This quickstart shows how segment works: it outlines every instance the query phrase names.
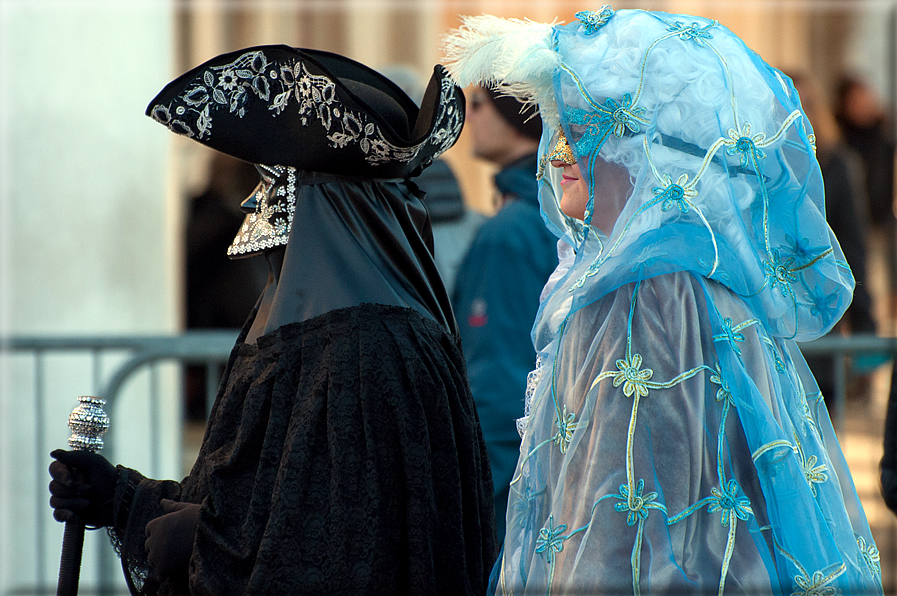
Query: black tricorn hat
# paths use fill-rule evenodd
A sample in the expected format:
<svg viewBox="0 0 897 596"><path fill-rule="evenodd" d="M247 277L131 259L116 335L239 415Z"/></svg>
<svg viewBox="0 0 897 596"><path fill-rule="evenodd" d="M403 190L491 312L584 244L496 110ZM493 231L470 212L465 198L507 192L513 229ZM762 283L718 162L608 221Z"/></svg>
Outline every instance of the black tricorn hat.
<svg viewBox="0 0 897 596"><path fill-rule="evenodd" d="M345 176L381 178L405 178L415 176L457 140L464 122L464 96L441 65L436 65L420 108L397 85L371 68L340 55L317 50L293 48L282 44L253 47L225 54L205 62L169 83L147 107L146 114L179 134L185 135L218 151L255 164L278 165Z"/></svg>

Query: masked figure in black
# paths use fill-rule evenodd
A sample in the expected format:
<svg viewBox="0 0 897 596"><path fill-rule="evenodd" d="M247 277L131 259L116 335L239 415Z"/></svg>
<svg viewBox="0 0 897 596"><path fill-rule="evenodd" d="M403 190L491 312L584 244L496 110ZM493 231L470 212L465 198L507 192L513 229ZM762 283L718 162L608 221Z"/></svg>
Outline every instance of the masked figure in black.
<svg viewBox="0 0 897 596"><path fill-rule="evenodd" d="M152 480L92 453L57 451L51 469L51 502L60 521L79 513L87 524L108 526L133 594L401 594L482 594L496 553L491 477L480 427L470 394L453 314L433 259L429 217L412 178L457 140L464 120L464 96L438 66L420 108L388 79L358 63L331 53L266 45L220 56L175 79L151 103L146 113L176 132L257 166L263 180L244 205L248 215L228 253L234 257L264 254L270 266L270 279L232 352L193 471L181 482Z"/></svg>

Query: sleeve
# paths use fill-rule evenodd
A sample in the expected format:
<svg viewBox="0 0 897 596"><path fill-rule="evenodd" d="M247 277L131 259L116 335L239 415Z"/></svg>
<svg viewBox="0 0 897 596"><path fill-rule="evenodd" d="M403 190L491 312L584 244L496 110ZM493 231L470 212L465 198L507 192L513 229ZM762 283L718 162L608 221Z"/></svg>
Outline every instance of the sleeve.
<svg viewBox="0 0 897 596"><path fill-rule="evenodd" d="M114 525L108 531L113 546L120 557L126 581L132 595L147 595L156 593L162 579L156 576L148 562L144 545L146 523L164 514L161 504L162 498L179 501L181 497L181 486L178 482L167 480L162 481L146 478L135 470L119 466L119 476L113 508Z"/></svg>

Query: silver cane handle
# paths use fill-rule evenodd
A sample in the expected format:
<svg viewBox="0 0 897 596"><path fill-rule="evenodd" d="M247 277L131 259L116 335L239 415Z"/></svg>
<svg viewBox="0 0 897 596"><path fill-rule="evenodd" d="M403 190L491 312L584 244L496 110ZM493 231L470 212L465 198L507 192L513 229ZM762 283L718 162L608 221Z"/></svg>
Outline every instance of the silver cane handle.
<svg viewBox="0 0 897 596"><path fill-rule="evenodd" d="M109 419L102 407L105 403L104 399L92 396L78 396L79 404L70 415L68 424L73 433L67 442L72 449L93 452L100 450L103 446L102 435L109 429ZM57 596L77 596L85 528L83 521L76 519L66 522L63 541L57 589Z"/></svg>
<svg viewBox="0 0 897 596"><path fill-rule="evenodd" d="M73 433L68 440L69 446L75 450L95 452L101 449L104 445L102 435L109 429L109 418L102 406L106 403L104 399L93 396L78 396L79 405L72 412L69 418L68 424Z"/></svg>

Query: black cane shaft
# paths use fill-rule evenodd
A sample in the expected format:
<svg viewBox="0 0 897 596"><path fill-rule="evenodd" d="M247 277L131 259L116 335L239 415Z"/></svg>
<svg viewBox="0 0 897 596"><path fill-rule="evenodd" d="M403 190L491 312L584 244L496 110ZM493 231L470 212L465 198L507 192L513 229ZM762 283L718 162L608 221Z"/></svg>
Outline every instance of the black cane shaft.
<svg viewBox="0 0 897 596"><path fill-rule="evenodd" d="M67 521L65 525L57 589L57 596L77 596L85 529L85 524L78 519L73 521Z"/></svg>

